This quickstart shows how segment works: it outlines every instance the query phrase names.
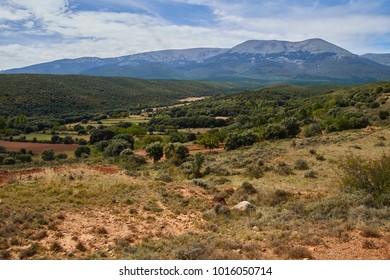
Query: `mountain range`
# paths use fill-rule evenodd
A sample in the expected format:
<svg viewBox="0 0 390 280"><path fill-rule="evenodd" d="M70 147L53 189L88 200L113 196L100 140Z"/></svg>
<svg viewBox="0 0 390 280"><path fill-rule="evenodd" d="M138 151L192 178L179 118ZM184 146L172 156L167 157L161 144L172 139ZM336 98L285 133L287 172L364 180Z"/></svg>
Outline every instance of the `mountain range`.
<svg viewBox="0 0 390 280"><path fill-rule="evenodd" d="M148 52L125 56L112 58L85 57L76 59L63 59L16 69L1 71L1 74L31 73L38 74L78 74L96 76L117 76L150 79L210 80L225 81L245 80L263 82L320 81L328 82L355 83L390 80L390 54L368 54L361 56L352 53L338 46L321 39L310 39L299 42L294 42L271 40L251 40L230 48L200 48L177 50L167 50Z"/></svg>

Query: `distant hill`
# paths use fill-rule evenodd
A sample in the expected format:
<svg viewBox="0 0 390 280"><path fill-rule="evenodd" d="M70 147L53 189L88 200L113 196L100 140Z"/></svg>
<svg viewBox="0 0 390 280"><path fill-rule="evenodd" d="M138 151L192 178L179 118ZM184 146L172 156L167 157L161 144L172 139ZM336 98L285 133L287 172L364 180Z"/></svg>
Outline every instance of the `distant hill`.
<svg viewBox="0 0 390 280"><path fill-rule="evenodd" d="M213 48L204 48L156 51L114 58L90 58L66 59L15 69L6 70L0 73L72 74L79 74L99 76L118 76L148 79L214 80L251 80L262 83L275 82L320 82L359 83L373 81L385 81L390 80L390 66L356 55L342 48L321 39L311 39L299 42L251 40L229 49Z"/></svg>
<svg viewBox="0 0 390 280"><path fill-rule="evenodd" d="M62 117L91 113L99 113L123 110L127 111L145 107L172 104L183 98L216 94L232 90L230 86L210 82L146 80L127 78L78 76L74 75L20 75L0 75L0 115L8 115L15 116L19 114L24 114L28 116Z"/></svg>
<svg viewBox="0 0 390 280"><path fill-rule="evenodd" d="M390 53L388 54L377 54L370 53L362 55L362 57L366 58L381 64L385 65L390 66Z"/></svg>

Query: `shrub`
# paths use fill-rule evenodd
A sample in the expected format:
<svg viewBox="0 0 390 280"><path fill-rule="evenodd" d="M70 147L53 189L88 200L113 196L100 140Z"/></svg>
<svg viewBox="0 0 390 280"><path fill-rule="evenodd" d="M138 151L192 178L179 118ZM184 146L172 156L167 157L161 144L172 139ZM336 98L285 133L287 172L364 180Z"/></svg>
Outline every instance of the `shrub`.
<svg viewBox="0 0 390 280"><path fill-rule="evenodd" d="M256 142L258 141L258 136L255 134L251 132L245 132L247 133L237 134L229 134L226 139L225 142L225 149L228 150L234 150L239 148L239 147L252 145Z"/></svg>
<svg viewBox="0 0 390 280"><path fill-rule="evenodd" d="M255 164L250 164L246 169L246 171L249 177L253 178L258 179L264 176L264 171L262 167Z"/></svg>
<svg viewBox="0 0 390 280"><path fill-rule="evenodd" d="M199 135L198 139L198 143L206 148L211 149L218 148L219 146L219 139L217 134L215 134L205 133L207 134L203 134Z"/></svg>
<svg viewBox="0 0 390 280"><path fill-rule="evenodd" d="M55 252L59 252L63 251L63 247L56 241L54 242L50 245L50 250Z"/></svg>
<svg viewBox="0 0 390 280"><path fill-rule="evenodd" d="M376 205L381 206L390 206L390 156L383 154L380 159L372 160L367 160L361 157L355 156L349 156L339 165L344 172L344 175L342 181L343 186L349 189L363 191L373 196Z"/></svg>
<svg viewBox="0 0 390 280"><path fill-rule="evenodd" d="M169 142L172 143L184 143L188 141L187 136L185 133L177 132L178 131L174 131L169 134Z"/></svg>
<svg viewBox="0 0 390 280"><path fill-rule="evenodd" d="M195 185L205 189L208 189L209 187L209 186L206 182L201 179L194 179L193 182Z"/></svg>
<svg viewBox="0 0 390 280"><path fill-rule="evenodd" d="M297 159L299 160L296 160L294 168L300 170L308 170L309 168L307 161L302 159Z"/></svg>
<svg viewBox="0 0 390 280"><path fill-rule="evenodd" d="M310 178L312 179L317 178L317 172L313 170L309 170L311 171L307 171L304 175L305 178Z"/></svg>
<svg viewBox="0 0 390 280"><path fill-rule="evenodd" d="M16 164L16 162L15 158L11 157L9 157L4 159L3 160L3 164L6 165L12 165Z"/></svg>
<svg viewBox="0 0 390 280"><path fill-rule="evenodd" d="M268 140L275 139L283 139L287 137L288 136L288 132L286 128L283 126L279 124L269 124L266 129L263 135L264 139Z"/></svg>
<svg viewBox="0 0 390 280"><path fill-rule="evenodd" d="M256 194L257 192L257 191L254 187L250 182L244 181L246 182L243 182L240 189L246 194L252 195L250 194Z"/></svg>
<svg viewBox="0 0 390 280"><path fill-rule="evenodd" d="M197 178L201 177L202 175L200 171L205 159L203 155L204 154L198 153L194 155L194 158L192 164L192 172L194 177Z"/></svg>
<svg viewBox="0 0 390 280"><path fill-rule="evenodd" d="M41 154L41 156L42 160L47 161L53 161L55 158L55 154L53 150L51 149L47 149L49 150L43 150Z"/></svg>
<svg viewBox="0 0 390 280"><path fill-rule="evenodd" d="M33 256L37 253L39 248L39 244L38 243L34 243L30 245L31 246L25 249L20 252L20 259L24 259L29 258Z"/></svg>
<svg viewBox="0 0 390 280"><path fill-rule="evenodd" d="M79 140L78 138L77 144L80 145L87 145L88 143L85 139L81 138Z"/></svg>
<svg viewBox="0 0 390 280"><path fill-rule="evenodd" d="M295 174L293 173L293 169L290 166L283 162L280 162L276 168L275 167L274 172L280 175L284 175L286 176Z"/></svg>
<svg viewBox="0 0 390 280"><path fill-rule="evenodd" d="M111 140L109 144L104 151L104 156L108 157L112 157L119 156L122 151L126 149L131 148L131 143L130 145L127 141L120 139L113 139L115 140Z"/></svg>
<svg viewBox="0 0 390 280"><path fill-rule="evenodd" d="M189 151L187 147L181 144L170 144L166 147L165 152L165 154L166 158L172 160L174 163L179 164L185 159L189 156Z"/></svg>
<svg viewBox="0 0 390 280"><path fill-rule="evenodd" d="M120 135L116 135L113 139L123 140L127 142L129 146L129 148L133 150L134 148L134 144L135 142L134 137L129 134L118 134Z"/></svg>
<svg viewBox="0 0 390 280"><path fill-rule="evenodd" d="M379 117L381 120L385 120L386 119L390 116L390 112L386 110L382 110L378 112L379 116Z"/></svg>
<svg viewBox="0 0 390 280"><path fill-rule="evenodd" d="M115 135L116 134L112 131L107 129L96 129L92 131L90 137L90 143L93 144L105 140L111 140Z"/></svg>
<svg viewBox="0 0 390 280"><path fill-rule="evenodd" d="M298 121L294 118L288 118L284 120L283 119L282 124L285 128L288 136L296 136L301 130Z"/></svg>
<svg viewBox="0 0 390 280"><path fill-rule="evenodd" d="M31 155L27 154L18 154L17 156L16 154L16 159L24 163L28 162L32 162L32 158Z"/></svg>
<svg viewBox="0 0 390 280"><path fill-rule="evenodd" d="M272 196L271 205L274 206L287 202L292 196L293 195L289 192L282 190L278 190L280 189L276 190Z"/></svg>
<svg viewBox="0 0 390 280"><path fill-rule="evenodd" d="M307 137L311 137L322 132L322 127L317 123L313 123L304 127L303 132L304 136Z"/></svg>
<svg viewBox="0 0 390 280"><path fill-rule="evenodd" d="M63 139L63 143L66 144L73 144L74 142L73 138L70 136L65 136Z"/></svg>
<svg viewBox="0 0 390 280"><path fill-rule="evenodd" d="M76 244L76 249L77 249L82 252L88 251L87 250L87 249L84 244L80 241Z"/></svg>
<svg viewBox="0 0 390 280"><path fill-rule="evenodd" d="M91 151L89 147L85 146L81 146L77 148L74 153L76 157L78 157L79 158L84 156L85 157L89 156Z"/></svg>
<svg viewBox="0 0 390 280"><path fill-rule="evenodd" d="M67 159L67 154L63 153L59 153L55 155L55 159L59 160L66 159Z"/></svg>
<svg viewBox="0 0 390 280"><path fill-rule="evenodd" d="M100 152L104 152L104 151L110 143L111 142L107 140L103 140L98 142L97 141L94 145Z"/></svg>

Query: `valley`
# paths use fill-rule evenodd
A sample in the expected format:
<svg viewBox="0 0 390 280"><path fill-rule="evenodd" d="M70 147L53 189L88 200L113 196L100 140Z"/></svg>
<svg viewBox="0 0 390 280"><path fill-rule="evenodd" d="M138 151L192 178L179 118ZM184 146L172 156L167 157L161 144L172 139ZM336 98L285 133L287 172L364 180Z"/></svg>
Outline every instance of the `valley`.
<svg viewBox="0 0 390 280"><path fill-rule="evenodd" d="M123 79L57 76L11 76L2 80L1 102L0 134L4 140L0 142L0 259L185 259L317 259L322 260L361 259L386 260L390 258L390 160L388 152L390 133L390 82L355 85L303 85L281 84L234 92L230 85L174 82L165 102L154 98L161 93L160 87L170 87L171 82L139 81ZM64 98L64 104L50 103L51 98L63 90L53 85L63 83L67 95L75 81L79 81L77 100L84 100L87 111L68 103L75 100L69 94ZM95 101L108 82L118 85L125 82L126 90L105 94L109 106ZM134 108L134 89L139 84L156 86L151 92L145 91ZM21 109L18 102L34 91L43 95L40 102L24 102ZM94 94L81 95L87 84L97 82ZM234 206L244 201L250 204L246 209L237 210ZM41 111L42 105L48 110L45 114Z"/></svg>

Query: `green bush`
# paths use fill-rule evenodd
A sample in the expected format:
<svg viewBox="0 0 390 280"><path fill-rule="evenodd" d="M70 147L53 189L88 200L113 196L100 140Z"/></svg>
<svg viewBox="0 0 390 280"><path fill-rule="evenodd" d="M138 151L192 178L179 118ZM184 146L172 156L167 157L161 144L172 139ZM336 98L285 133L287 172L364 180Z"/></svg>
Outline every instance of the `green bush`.
<svg viewBox="0 0 390 280"><path fill-rule="evenodd" d="M77 148L74 153L75 153L75 156L79 158L84 156L85 157L89 156L91 152L90 148L86 146L81 146Z"/></svg>
<svg viewBox="0 0 390 280"><path fill-rule="evenodd" d="M119 156L120 154L123 150L131 148L131 143L130 145L127 141L120 139L113 139L115 140L111 140L109 144L104 151L104 156L108 157L112 157Z"/></svg>
<svg viewBox="0 0 390 280"><path fill-rule="evenodd" d="M240 147L253 145L254 143L258 141L258 136L255 134L251 132L245 132L247 133L238 134L234 133L228 135L225 141L225 149L228 150L234 150L239 148Z"/></svg>
<svg viewBox="0 0 390 280"><path fill-rule="evenodd" d="M3 161L3 164L6 165L12 165L16 164L16 162L15 158L11 157L7 157L9 158L5 158Z"/></svg>
<svg viewBox="0 0 390 280"><path fill-rule="evenodd" d="M129 148L133 150L134 148L134 144L135 142L134 137L129 134L120 134L116 135L113 139L122 140L126 141L128 143L129 147Z"/></svg>
<svg viewBox="0 0 390 280"><path fill-rule="evenodd" d="M67 159L68 155L67 157L67 154L63 153L59 153L55 155L55 159L60 160Z"/></svg>
<svg viewBox="0 0 390 280"><path fill-rule="evenodd" d="M31 155L27 154L18 154L17 156L16 154L16 159L19 160L24 163L31 162L32 162L32 158Z"/></svg>
<svg viewBox="0 0 390 280"><path fill-rule="evenodd" d="M373 160L369 160L356 156L349 156L339 165L344 172L344 176L342 178L342 183L345 188L353 190L357 190L365 192L373 197L376 205L379 206L390 206L390 156L383 154L380 159Z"/></svg>
<svg viewBox="0 0 390 280"><path fill-rule="evenodd" d="M322 127L317 123L312 123L304 127L303 133L305 137L311 137L322 132Z"/></svg>
<svg viewBox="0 0 390 280"><path fill-rule="evenodd" d="M41 154L41 157L43 161L53 161L55 158L55 154L53 150L51 149L46 149L48 150L43 150Z"/></svg>
<svg viewBox="0 0 390 280"><path fill-rule="evenodd" d="M181 144L174 144L170 143L165 149L165 155L167 159L171 160L175 163L179 164L189 156L189 151L187 147Z"/></svg>
<svg viewBox="0 0 390 280"><path fill-rule="evenodd" d="M279 124L269 124L266 129L263 135L264 139L268 140L275 139L283 139L287 137L288 136L288 132L286 128L283 126Z"/></svg>

